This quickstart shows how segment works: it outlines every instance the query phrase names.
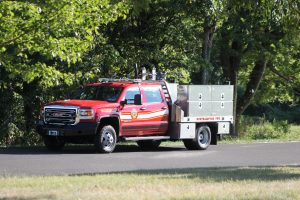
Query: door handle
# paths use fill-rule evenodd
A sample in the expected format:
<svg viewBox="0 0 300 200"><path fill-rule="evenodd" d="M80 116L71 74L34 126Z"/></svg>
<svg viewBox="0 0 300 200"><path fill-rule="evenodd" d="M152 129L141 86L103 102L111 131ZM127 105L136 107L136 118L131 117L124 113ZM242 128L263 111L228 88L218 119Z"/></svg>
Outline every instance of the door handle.
<svg viewBox="0 0 300 200"><path fill-rule="evenodd" d="M168 108L165 106L164 106L160 109L165 110Z"/></svg>
<svg viewBox="0 0 300 200"><path fill-rule="evenodd" d="M140 110L146 110L146 108L145 107L141 107Z"/></svg>

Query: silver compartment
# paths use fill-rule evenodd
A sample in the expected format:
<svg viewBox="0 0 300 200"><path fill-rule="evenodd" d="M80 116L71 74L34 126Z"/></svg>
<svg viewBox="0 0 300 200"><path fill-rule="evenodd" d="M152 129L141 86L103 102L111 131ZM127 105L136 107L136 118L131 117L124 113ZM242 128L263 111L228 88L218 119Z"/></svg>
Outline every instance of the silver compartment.
<svg viewBox="0 0 300 200"><path fill-rule="evenodd" d="M179 85L177 89L178 95L176 103L184 112L184 117L211 116L233 116L233 85Z"/></svg>
<svg viewBox="0 0 300 200"><path fill-rule="evenodd" d="M212 85L211 97L212 101L233 101L233 86L231 85Z"/></svg>
<svg viewBox="0 0 300 200"><path fill-rule="evenodd" d="M194 123L172 123L171 122L169 131L171 139L191 139L195 138L196 128L196 124Z"/></svg>
<svg viewBox="0 0 300 200"><path fill-rule="evenodd" d="M179 123L180 131L180 139L191 139L195 138L195 134L196 128L195 123Z"/></svg>
<svg viewBox="0 0 300 200"><path fill-rule="evenodd" d="M228 122L218 122L218 134L229 134L230 132L230 123Z"/></svg>
<svg viewBox="0 0 300 200"><path fill-rule="evenodd" d="M216 116L232 116L233 114L233 105L232 100L230 103L230 101L225 102L221 101L214 101L216 102L212 102L212 106L211 115Z"/></svg>
<svg viewBox="0 0 300 200"><path fill-rule="evenodd" d="M207 101L199 101L197 102L189 102L188 111L187 109L188 115L188 116L192 117L203 116L207 116L211 115L212 111L212 103Z"/></svg>
<svg viewBox="0 0 300 200"><path fill-rule="evenodd" d="M211 101L211 86L203 85L191 85L189 86L188 87L188 100L191 101Z"/></svg>

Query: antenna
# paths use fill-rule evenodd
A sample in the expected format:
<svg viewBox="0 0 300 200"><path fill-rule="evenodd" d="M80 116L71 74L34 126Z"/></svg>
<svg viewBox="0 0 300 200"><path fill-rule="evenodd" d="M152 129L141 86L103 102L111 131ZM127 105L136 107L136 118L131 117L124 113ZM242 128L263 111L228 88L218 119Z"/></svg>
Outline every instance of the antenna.
<svg viewBox="0 0 300 200"><path fill-rule="evenodd" d="M147 76L147 71L145 67L143 67L142 70L142 80L146 80Z"/></svg>
<svg viewBox="0 0 300 200"><path fill-rule="evenodd" d="M139 75L138 70L138 64L136 62L135 67L135 78L138 79L138 73Z"/></svg>
<svg viewBox="0 0 300 200"><path fill-rule="evenodd" d="M156 74L157 76L156 69L154 66L152 69L152 80L156 80Z"/></svg>

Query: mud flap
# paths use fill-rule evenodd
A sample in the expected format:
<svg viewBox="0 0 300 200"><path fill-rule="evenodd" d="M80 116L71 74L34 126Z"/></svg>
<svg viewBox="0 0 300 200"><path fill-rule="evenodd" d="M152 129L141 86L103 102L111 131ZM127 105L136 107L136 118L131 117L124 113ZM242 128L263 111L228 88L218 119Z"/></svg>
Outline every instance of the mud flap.
<svg viewBox="0 0 300 200"><path fill-rule="evenodd" d="M211 136L211 145L217 145L217 134L216 133L212 133Z"/></svg>

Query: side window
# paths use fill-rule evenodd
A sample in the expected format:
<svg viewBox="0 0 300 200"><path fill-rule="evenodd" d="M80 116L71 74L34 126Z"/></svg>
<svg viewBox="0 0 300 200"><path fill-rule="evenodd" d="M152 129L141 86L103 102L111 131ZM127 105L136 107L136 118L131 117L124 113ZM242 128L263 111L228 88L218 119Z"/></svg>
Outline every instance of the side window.
<svg viewBox="0 0 300 200"><path fill-rule="evenodd" d="M161 96L160 88L158 87L147 87L149 88L144 88L144 91L147 103L161 103L163 100Z"/></svg>
<svg viewBox="0 0 300 200"><path fill-rule="evenodd" d="M126 91L125 98L127 100L127 104L134 104L134 101L135 95L140 94L140 91L138 87L134 88L130 88Z"/></svg>

